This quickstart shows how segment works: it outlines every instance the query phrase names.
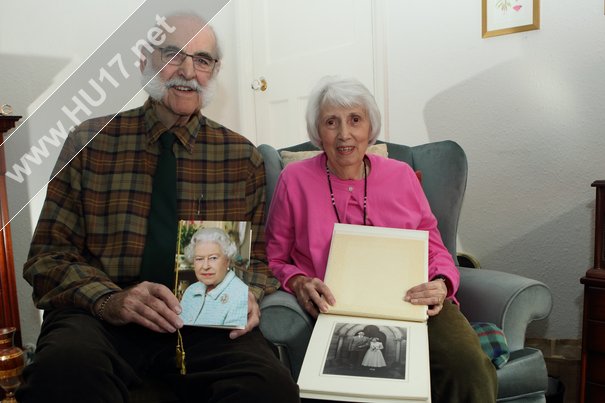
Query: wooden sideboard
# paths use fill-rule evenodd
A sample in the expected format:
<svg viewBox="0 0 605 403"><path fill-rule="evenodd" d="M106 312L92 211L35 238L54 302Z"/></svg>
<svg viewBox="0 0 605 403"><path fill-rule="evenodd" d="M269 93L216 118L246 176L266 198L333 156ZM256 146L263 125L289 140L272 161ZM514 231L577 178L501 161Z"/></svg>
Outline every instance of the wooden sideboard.
<svg viewBox="0 0 605 403"><path fill-rule="evenodd" d="M583 321L580 401L589 403L596 402L605 402L605 180L592 182L592 186L596 188L594 251L594 266L587 271L580 281L584 286L584 304Z"/></svg>
<svg viewBox="0 0 605 403"><path fill-rule="evenodd" d="M6 166L4 150L4 144L0 148L0 228L3 228L0 235L0 327L9 327L13 326L17 328L14 340L16 345L21 346L21 339L19 313L16 286L12 241L9 221L10 219L8 209L6 179ZM21 116L0 116L0 143L4 141L4 134L9 130L15 127L16 122L20 120Z"/></svg>

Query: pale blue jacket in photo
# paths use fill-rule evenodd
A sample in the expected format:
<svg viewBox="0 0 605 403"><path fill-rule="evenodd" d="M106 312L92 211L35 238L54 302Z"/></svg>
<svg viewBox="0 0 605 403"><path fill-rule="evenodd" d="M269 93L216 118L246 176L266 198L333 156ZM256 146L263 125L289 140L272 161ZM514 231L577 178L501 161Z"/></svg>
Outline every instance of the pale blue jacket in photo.
<svg viewBox="0 0 605 403"><path fill-rule="evenodd" d="M182 311L180 316L185 325L208 326L223 326L237 328L244 328L247 322L248 300L248 286L234 274L233 270L229 270L221 283L212 290L206 293L206 285L201 282L197 282L189 286L185 291L181 300Z"/></svg>

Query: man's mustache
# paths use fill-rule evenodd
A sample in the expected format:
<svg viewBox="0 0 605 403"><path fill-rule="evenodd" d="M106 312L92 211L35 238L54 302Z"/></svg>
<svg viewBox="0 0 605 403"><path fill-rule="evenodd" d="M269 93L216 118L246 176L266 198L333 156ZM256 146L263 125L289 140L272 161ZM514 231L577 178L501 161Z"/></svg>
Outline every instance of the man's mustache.
<svg viewBox="0 0 605 403"><path fill-rule="evenodd" d="M167 89L169 88L176 87L187 87L192 89L199 93L203 91L203 89L201 85L195 80L187 80L177 77L176 77L169 80L164 84Z"/></svg>

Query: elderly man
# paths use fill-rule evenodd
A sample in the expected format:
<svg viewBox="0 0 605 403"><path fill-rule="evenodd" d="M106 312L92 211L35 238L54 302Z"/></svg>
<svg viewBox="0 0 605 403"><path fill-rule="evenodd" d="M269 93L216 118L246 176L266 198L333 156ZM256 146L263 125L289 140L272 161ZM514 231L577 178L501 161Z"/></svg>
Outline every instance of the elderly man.
<svg viewBox="0 0 605 403"><path fill-rule="evenodd" d="M64 144L57 167L67 164L50 183L23 275L33 287L34 301L45 313L34 362L24 370L24 383L17 395L20 402L63 401L86 402L127 402L130 388L150 373L160 376L185 401L230 401L298 402L297 387L257 327L259 320L258 299L279 285L267 269L262 225L265 197L264 167L259 153L248 140L201 115L200 109L209 102L221 58L214 32L201 18L189 15L168 16L164 24L165 41L143 56L141 66L149 98L143 107L118 114L115 118L95 118L80 125ZM242 331L183 326L180 303L172 292L177 219L251 221L254 225L251 267L242 275L250 288L247 326ZM171 214L170 201L161 199L170 191L152 192L159 177L171 177L160 161L164 152L176 161L172 180L175 197ZM186 374L181 374L176 365L177 329L186 353ZM100 133L80 153L75 153L100 129Z"/></svg>

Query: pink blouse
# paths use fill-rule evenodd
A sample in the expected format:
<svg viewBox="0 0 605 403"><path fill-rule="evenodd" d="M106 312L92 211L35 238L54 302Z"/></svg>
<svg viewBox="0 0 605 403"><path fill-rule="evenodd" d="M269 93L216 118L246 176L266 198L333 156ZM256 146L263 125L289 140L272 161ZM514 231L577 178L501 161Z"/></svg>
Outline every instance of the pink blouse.
<svg viewBox="0 0 605 403"><path fill-rule="evenodd" d="M323 153L315 157L288 165L281 173L272 198L266 225L266 243L269 266L286 291L293 292L285 285L291 277L301 274L311 277L324 278L334 223L338 222L332 205L325 167L326 157ZM448 279L448 297L453 297L459 287L459 274L451 256L442 241L436 221L417 176L408 164L399 161L369 154L371 169L367 179L367 225L396 228L425 230L429 232L429 280L441 275ZM363 210L364 180L342 180L330 174L336 207L342 223L363 224Z"/></svg>

